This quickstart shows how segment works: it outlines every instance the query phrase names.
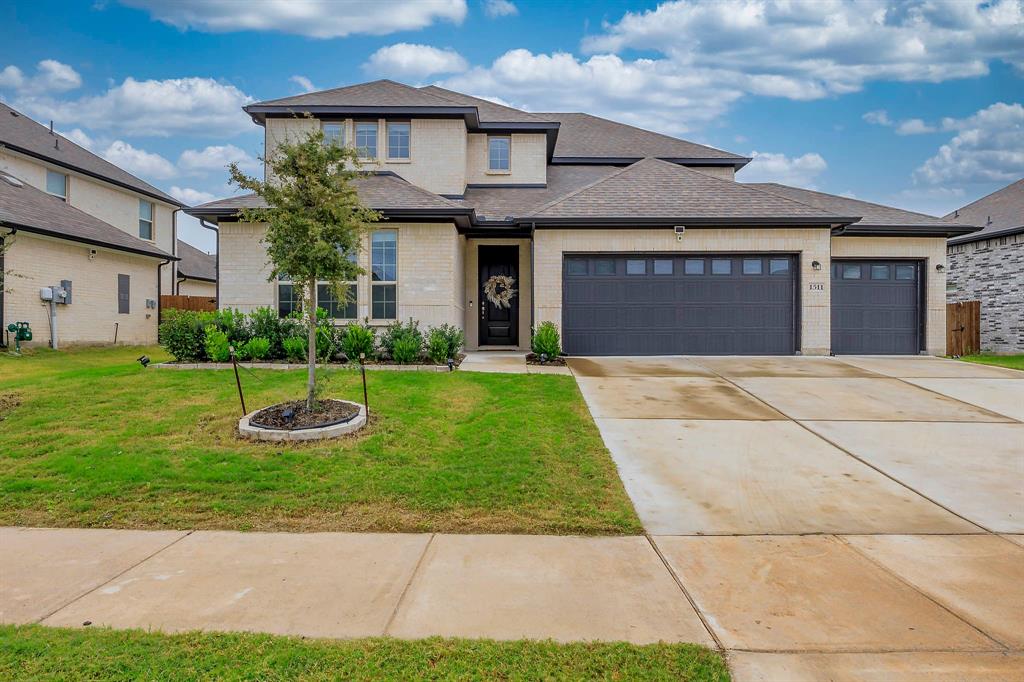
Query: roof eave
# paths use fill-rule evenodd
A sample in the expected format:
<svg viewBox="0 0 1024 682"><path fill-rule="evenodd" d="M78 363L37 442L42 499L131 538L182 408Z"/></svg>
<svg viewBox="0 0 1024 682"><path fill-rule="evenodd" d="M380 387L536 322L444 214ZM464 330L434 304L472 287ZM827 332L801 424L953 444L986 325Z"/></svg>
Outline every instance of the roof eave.
<svg viewBox="0 0 1024 682"><path fill-rule="evenodd" d="M474 209L457 207L429 209L421 208L408 208L394 209L373 207L375 211L380 211L386 219L421 220L450 220L460 225L468 225L474 222L475 214ZM202 206L184 210L187 214L202 220L213 221L237 217L241 209L237 208L203 208Z"/></svg>
<svg viewBox="0 0 1024 682"><path fill-rule="evenodd" d="M984 234L982 227L977 230L964 235L959 235L950 239L949 244L952 245L968 243L994 238L1010 236L1017 234L1024 234L1024 225L1020 226L991 231Z"/></svg>
<svg viewBox="0 0 1024 682"><path fill-rule="evenodd" d="M645 157L612 157L552 156L550 163L557 165L629 165L645 159ZM704 158L682 157L654 157L660 160L687 166L705 166L724 167L728 166L739 170L752 160L746 157L732 158Z"/></svg>
<svg viewBox="0 0 1024 682"><path fill-rule="evenodd" d="M949 225L951 226L933 225L877 225L861 223L856 223L841 227L834 231L834 236L863 237L881 236L888 237L926 237L947 238L969 234L979 231L980 227Z"/></svg>
<svg viewBox="0 0 1024 682"><path fill-rule="evenodd" d="M19 231L23 231L63 240L75 242L138 255L166 260L178 261L180 258L159 250L149 250L120 245L64 233L31 225L7 221L0 221L1 226Z"/></svg>
<svg viewBox="0 0 1024 682"><path fill-rule="evenodd" d="M648 227L655 226L672 227L676 226L695 227L740 227L744 226L781 227L798 226L821 227L836 227L854 222L859 219L855 217L824 216L820 217L794 216L790 217L760 217L756 216L740 217L614 217L607 216L595 217L559 217L527 216L516 220L521 224L534 224L538 226L565 227L632 227L639 226Z"/></svg>

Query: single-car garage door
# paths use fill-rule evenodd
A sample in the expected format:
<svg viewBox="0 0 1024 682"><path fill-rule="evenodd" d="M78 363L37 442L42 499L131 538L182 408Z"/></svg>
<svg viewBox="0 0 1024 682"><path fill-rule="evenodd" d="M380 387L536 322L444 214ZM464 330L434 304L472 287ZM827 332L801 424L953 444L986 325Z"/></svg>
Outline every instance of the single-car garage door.
<svg viewBox="0 0 1024 682"><path fill-rule="evenodd" d="M796 348L796 257L776 254L723 255L592 254L563 256L563 340L566 353L578 355L763 354L793 354Z"/></svg>
<svg viewBox="0 0 1024 682"><path fill-rule="evenodd" d="M831 338L832 352L836 354L917 354L921 347L921 317L920 312L921 284L921 267L919 262L876 260L836 260L832 262L831 284Z"/></svg>

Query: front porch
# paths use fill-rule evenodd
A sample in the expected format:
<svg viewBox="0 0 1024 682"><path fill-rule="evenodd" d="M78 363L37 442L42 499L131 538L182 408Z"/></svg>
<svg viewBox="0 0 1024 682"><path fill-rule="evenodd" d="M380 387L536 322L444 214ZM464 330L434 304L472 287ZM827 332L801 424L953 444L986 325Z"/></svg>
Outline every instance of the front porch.
<svg viewBox="0 0 1024 682"><path fill-rule="evenodd" d="M470 238L465 241L465 330L467 350L516 350L525 351L529 349L532 323L532 275L531 240L527 238ZM506 274L515 280L516 293L510 302L510 308L499 307L488 301L483 289L488 277Z"/></svg>

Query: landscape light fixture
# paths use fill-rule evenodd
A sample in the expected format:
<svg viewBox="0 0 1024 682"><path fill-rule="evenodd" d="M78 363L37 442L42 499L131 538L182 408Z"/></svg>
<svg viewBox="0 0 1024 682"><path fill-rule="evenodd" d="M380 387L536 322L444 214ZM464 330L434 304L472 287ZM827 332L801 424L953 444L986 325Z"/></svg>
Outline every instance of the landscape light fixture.
<svg viewBox="0 0 1024 682"><path fill-rule="evenodd" d="M454 371L454 359L452 358L448 358L447 361L447 365L450 372Z"/></svg>
<svg viewBox="0 0 1024 682"><path fill-rule="evenodd" d="M143 355L136 359L141 364L143 368L146 368L151 362L150 358L146 355Z"/></svg>

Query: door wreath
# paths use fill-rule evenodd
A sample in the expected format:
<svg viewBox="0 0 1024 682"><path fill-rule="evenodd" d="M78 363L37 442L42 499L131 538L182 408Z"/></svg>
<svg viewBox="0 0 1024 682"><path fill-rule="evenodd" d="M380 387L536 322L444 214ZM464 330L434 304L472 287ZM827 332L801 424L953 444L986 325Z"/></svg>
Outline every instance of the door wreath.
<svg viewBox="0 0 1024 682"><path fill-rule="evenodd" d="M500 309L505 308L507 309L511 307L511 302L517 292L514 287L515 283L515 278L505 275L494 275L487 279L483 287L485 295L488 301Z"/></svg>

